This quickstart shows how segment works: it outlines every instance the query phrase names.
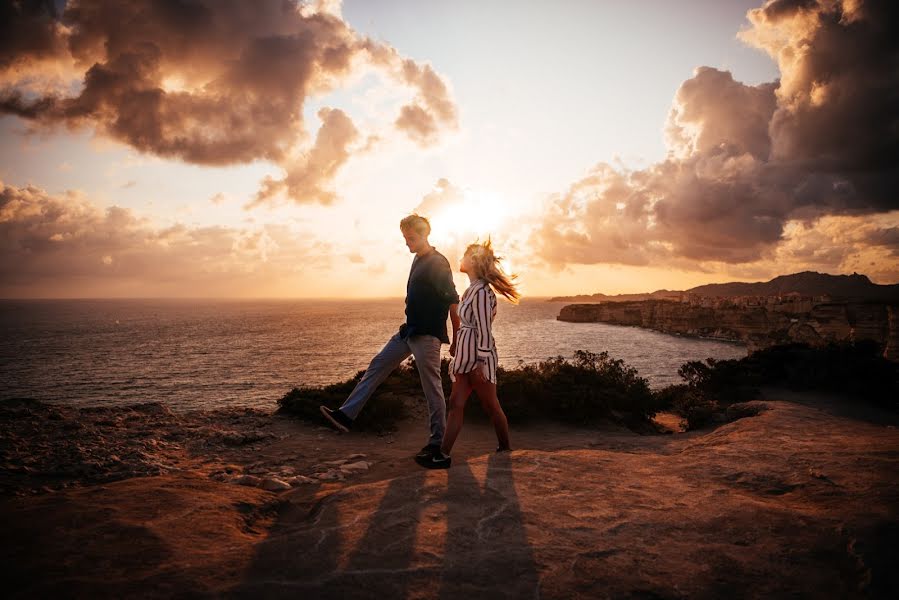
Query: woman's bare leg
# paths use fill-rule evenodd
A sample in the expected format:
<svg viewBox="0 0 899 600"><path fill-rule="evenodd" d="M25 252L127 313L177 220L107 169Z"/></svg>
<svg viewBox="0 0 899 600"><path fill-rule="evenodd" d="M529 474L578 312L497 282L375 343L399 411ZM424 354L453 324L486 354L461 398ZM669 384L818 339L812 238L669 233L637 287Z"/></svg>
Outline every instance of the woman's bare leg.
<svg viewBox="0 0 899 600"><path fill-rule="evenodd" d="M465 373L457 373L453 385L448 403L448 409L447 422L441 449L444 454L449 455L456 440L461 430L463 422L463 416L465 404L472 390L472 386L470 380L469 375Z"/></svg>
<svg viewBox="0 0 899 600"><path fill-rule="evenodd" d="M497 437L500 449L511 449L510 443L508 422L503 410L498 400L496 389L496 384L487 381L482 383L477 383L473 385L474 390L478 397L484 410L490 418L495 430Z"/></svg>

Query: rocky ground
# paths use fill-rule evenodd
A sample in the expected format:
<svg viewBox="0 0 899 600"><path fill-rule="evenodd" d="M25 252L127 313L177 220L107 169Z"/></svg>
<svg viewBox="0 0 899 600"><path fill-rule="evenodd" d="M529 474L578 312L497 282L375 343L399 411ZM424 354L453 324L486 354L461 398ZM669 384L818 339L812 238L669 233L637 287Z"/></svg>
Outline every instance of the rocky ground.
<svg viewBox="0 0 899 600"><path fill-rule="evenodd" d="M894 417L822 398L772 392L748 416L713 429L668 435L639 435L617 427L587 430L548 424L513 428L514 452L496 455L490 427L475 422L465 425L450 471L421 471L410 458L424 442L425 422L408 421L393 433L341 435L276 414L250 410L173 413L158 403L111 409L78 409L21 401L0 402L0 507L4 523L3 561L8 566L6 592L14 597L74 596L79 597L373 597L664 597L895 597L899 586L899 436Z"/></svg>

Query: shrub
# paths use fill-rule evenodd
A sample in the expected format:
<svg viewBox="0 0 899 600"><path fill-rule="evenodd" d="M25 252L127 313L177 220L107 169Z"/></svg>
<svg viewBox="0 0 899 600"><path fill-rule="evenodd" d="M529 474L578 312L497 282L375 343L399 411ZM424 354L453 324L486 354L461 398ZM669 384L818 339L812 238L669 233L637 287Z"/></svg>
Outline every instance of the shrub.
<svg viewBox="0 0 899 600"><path fill-rule="evenodd" d="M781 385L798 390L824 390L842 393L854 399L874 404L893 411L899 410L899 364L890 361L881 356L881 349L876 342L867 341L832 343L823 348L813 348L803 345L776 346L755 353L746 358L750 372L755 381L770 385Z"/></svg>
<svg viewBox="0 0 899 600"><path fill-rule="evenodd" d="M359 430L378 431L389 429L395 426L396 422L408 416L410 410L403 398L415 385L421 392L417 374L411 365L404 364L392 373L378 389L354 423L354 428ZM278 401L280 411L288 413L310 422L321 424L323 420L318 406L323 405L337 409L352 391L365 372L360 370L354 377L345 381L321 387L304 386L294 388Z"/></svg>
<svg viewBox="0 0 899 600"><path fill-rule="evenodd" d="M633 424L647 421L656 411L656 401L645 379L638 376L636 370L604 353L577 351L571 361L558 356L533 365L522 365L514 369L498 369L498 397L510 422L544 419L586 425L607 419ZM354 423L354 428L362 430L380 430L392 428L397 421L408 416L418 407L425 411L419 377L413 360L393 372L378 389ZM335 409L344 401L365 372L359 372L350 380L322 387L296 387L278 401L281 410L315 423L322 423L318 407L322 404ZM466 419L485 420L485 414L474 397L467 402ZM448 361L443 360L441 368L445 396L449 398L451 384L448 374Z"/></svg>
<svg viewBox="0 0 899 600"><path fill-rule="evenodd" d="M638 376L636 369L627 366L620 360L609 358L607 351L598 354L578 350L571 362L559 356L533 365L524 365L512 370L500 370L498 374L498 395L505 412L511 420L548 419L570 423L586 425L606 418L629 423L648 420L656 411L655 401L645 379Z"/></svg>
<svg viewBox="0 0 899 600"><path fill-rule="evenodd" d="M719 407L718 403L694 389L688 386L687 389L678 394L673 403L672 410L686 420L687 428L689 430L697 429L709 423L717 412Z"/></svg>
<svg viewBox="0 0 899 600"><path fill-rule="evenodd" d="M654 393L658 406L668 408L690 421L690 414L694 415L694 423L704 422L702 415L709 406L724 409L731 404L744 401L756 395L760 386L782 386L796 390L823 390L845 394L851 399L871 403L893 411L899 410L899 365L883 358L877 343L862 341L834 343L822 348L813 348L803 344L780 345L764 349L738 360L717 361L713 359L685 363L678 371L685 384L669 386Z"/></svg>

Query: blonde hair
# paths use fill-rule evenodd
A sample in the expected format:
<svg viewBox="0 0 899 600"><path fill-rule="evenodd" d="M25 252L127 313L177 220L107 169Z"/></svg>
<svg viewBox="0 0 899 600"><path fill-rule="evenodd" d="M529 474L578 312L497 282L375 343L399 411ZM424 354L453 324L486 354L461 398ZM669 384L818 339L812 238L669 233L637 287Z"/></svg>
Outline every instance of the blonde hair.
<svg viewBox="0 0 899 600"><path fill-rule="evenodd" d="M413 213L401 220L400 224L400 228L402 232L412 230L423 236L430 235L431 229L428 219L415 213Z"/></svg>
<svg viewBox="0 0 899 600"><path fill-rule="evenodd" d="M486 242L470 244L465 251L465 255L470 256L476 271L476 276L487 281L497 293L501 294L514 304L517 304L521 296L513 280L518 279L516 274L506 275L499 266L499 262L502 258L495 255L490 238Z"/></svg>

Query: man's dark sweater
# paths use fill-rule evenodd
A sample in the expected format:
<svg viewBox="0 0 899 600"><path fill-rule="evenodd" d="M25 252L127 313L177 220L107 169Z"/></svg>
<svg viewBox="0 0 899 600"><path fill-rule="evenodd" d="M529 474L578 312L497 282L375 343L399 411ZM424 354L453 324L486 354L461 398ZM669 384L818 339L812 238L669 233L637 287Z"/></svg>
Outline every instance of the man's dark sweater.
<svg viewBox="0 0 899 600"><path fill-rule="evenodd" d="M431 251L423 256L416 256L412 264L407 285L406 306L406 323L400 327L400 335L403 339L416 335L432 335L444 343L449 343L446 325L449 306L459 302L459 297L456 291L449 263L445 257L432 247Z"/></svg>

